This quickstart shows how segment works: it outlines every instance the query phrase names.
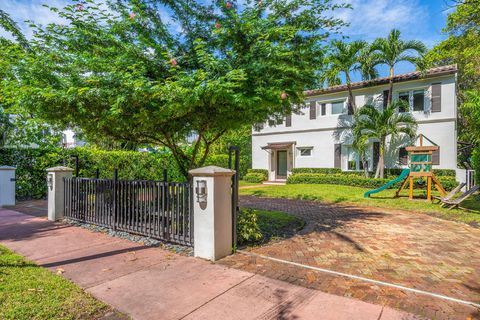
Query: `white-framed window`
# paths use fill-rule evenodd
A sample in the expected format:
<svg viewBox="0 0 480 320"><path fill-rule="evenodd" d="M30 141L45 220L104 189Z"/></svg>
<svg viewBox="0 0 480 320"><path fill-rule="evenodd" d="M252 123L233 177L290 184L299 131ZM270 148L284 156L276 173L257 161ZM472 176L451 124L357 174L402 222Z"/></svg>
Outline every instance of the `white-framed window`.
<svg viewBox="0 0 480 320"><path fill-rule="evenodd" d="M396 94L397 99L401 100L406 102L408 106L408 110L404 107L398 111L401 112L411 112L413 111L422 112L426 111L426 102L427 90L422 88L423 89L417 89L401 91Z"/></svg>
<svg viewBox="0 0 480 320"><path fill-rule="evenodd" d="M313 147L297 147L299 156L303 157L307 157L312 155L312 153Z"/></svg>
<svg viewBox="0 0 480 320"><path fill-rule="evenodd" d="M327 111L327 107L326 103L317 103L316 109L316 113L317 117L322 117L327 115L326 109Z"/></svg>
<svg viewBox="0 0 480 320"><path fill-rule="evenodd" d="M412 93L412 107L413 111L424 111L425 109L425 90L414 90Z"/></svg>
<svg viewBox="0 0 480 320"><path fill-rule="evenodd" d="M331 103L331 113L332 115L343 114L345 113L345 101L343 100L339 100L341 101L335 101Z"/></svg>
<svg viewBox="0 0 480 320"><path fill-rule="evenodd" d="M399 112L409 112L410 106L410 95L409 91L402 91L404 92L399 92L398 97L399 100L405 102L405 104L400 106L399 108Z"/></svg>

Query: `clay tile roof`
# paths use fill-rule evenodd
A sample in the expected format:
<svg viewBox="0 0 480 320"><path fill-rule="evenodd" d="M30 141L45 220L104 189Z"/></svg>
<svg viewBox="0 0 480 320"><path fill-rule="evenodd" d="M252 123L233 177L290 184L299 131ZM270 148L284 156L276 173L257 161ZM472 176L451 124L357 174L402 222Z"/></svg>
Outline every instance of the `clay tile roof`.
<svg viewBox="0 0 480 320"><path fill-rule="evenodd" d="M457 72L457 64L451 65L441 66L429 69L424 72L418 71L401 74L394 76L394 83L399 82L415 80L422 78L427 78L449 74L453 74ZM360 81L351 83L352 89L357 89L379 85L388 84L390 78L386 77L382 77L371 80ZM345 91L348 89L346 84L342 85L338 85L320 89L308 90L304 92L307 97L312 96L330 93Z"/></svg>

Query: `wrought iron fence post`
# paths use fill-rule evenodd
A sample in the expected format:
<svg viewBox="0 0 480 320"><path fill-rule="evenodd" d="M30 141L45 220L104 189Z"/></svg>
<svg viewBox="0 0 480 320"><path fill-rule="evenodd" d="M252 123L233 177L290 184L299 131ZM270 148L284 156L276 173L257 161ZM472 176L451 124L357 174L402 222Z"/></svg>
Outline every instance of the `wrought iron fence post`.
<svg viewBox="0 0 480 320"><path fill-rule="evenodd" d="M118 169L116 168L114 169L113 186L113 230L116 231L117 227L117 209L118 211L117 201L118 197L117 196L117 187L118 173Z"/></svg>
<svg viewBox="0 0 480 320"><path fill-rule="evenodd" d="M234 151L235 158L234 167L235 173L232 177L232 236L233 250L236 250L237 240L237 217L239 209L238 186L239 188L239 167L240 163L239 154L240 151L238 146L229 146L229 169L232 169L232 154Z"/></svg>

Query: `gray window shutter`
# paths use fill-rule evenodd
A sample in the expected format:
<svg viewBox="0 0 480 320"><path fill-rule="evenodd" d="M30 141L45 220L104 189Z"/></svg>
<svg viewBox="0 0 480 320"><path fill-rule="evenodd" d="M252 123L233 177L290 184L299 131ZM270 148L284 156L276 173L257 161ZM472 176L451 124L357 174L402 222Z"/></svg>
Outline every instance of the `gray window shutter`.
<svg viewBox="0 0 480 320"><path fill-rule="evenodd" d="M437 149L439 150L433 151L432 156L432 164L435 165L440 165L440 147Z"/></svg>
<svg viewBox="0 0 480 320"><path fill-rule="evenodd" d="M311 120L316 119L316 103L315 101L311 101L310 104L310 118Z"/></svg>
<svg viewBox="0 0 480 320"><path fill-rule="evenodd" d="M405 147L403 147L399 149L399 164L403 165L407 165L408 163L408 152L407 152Z"/></svg>
<svg viewBox="0 0 480 320"><path fill-rule="evenodd" d="M375 171L378 164L380 156L380 143L378 142L374 142L373 145L373 164Z"/></svg>
<svg viewBox="0 0 480 320"><path fill-rule="evenodd" d="M326 115L326 105L327 104L323 103L321 105L321 115L324 116Z"/></svg>
<svg viewBox="0 0 480 320"><path fill-rule="evenodd" d="M287 127L291 127L292 119L291 120L292 115L290 114L289 113L286 117L285 126Z"/></svg>
<svg viewBox="0 0 480 320"><path fill-rule="evenodd" d="M335 144L334 147L334 167L336 168L340 168L341 170L341 144Z"/></svg>
<svg viewBox="0 0 480 320"><path fill-rule="evenodd" d="M433 83L432 86L432 90L431 95L432 93L431 102L431 112L441 112L441 83Z"/></svg>
<svg viewBox="0 0 480 320"><path fill-rule="evenodd" d="M383 93L383 107L384 109L387 105L388 101L389 90L384 90Z"/></svg>

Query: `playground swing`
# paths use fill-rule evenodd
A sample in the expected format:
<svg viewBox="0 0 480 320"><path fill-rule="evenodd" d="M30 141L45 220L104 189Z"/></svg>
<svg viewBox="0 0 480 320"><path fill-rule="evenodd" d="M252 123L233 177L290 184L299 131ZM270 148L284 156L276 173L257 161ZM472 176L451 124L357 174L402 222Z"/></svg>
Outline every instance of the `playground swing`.
<svg viewBox="0 0 480 320"><path fill-rule="evenodd" d="M364 197L369 197L370 195L384 190L398 182L403 181L400 187L396 192L396 196L398 197L400 193L408 184L409 186L409 199L412 200L413 198L414 180L426 178L427 200L431 202L432 196L432 183L444 198L447 193L440 182L433 172L433 163L432 158L433 152L438 150L439 148L436 144L421 134L416 138L420 140L420 145L407 147L406 150L408 153L408 164L409 168L404 169L401 173L399 177L389 182L385 185L377 189L371 190L365 193ZM423 139L427 140L434 145L431 146L423 146Z"/></svg>

